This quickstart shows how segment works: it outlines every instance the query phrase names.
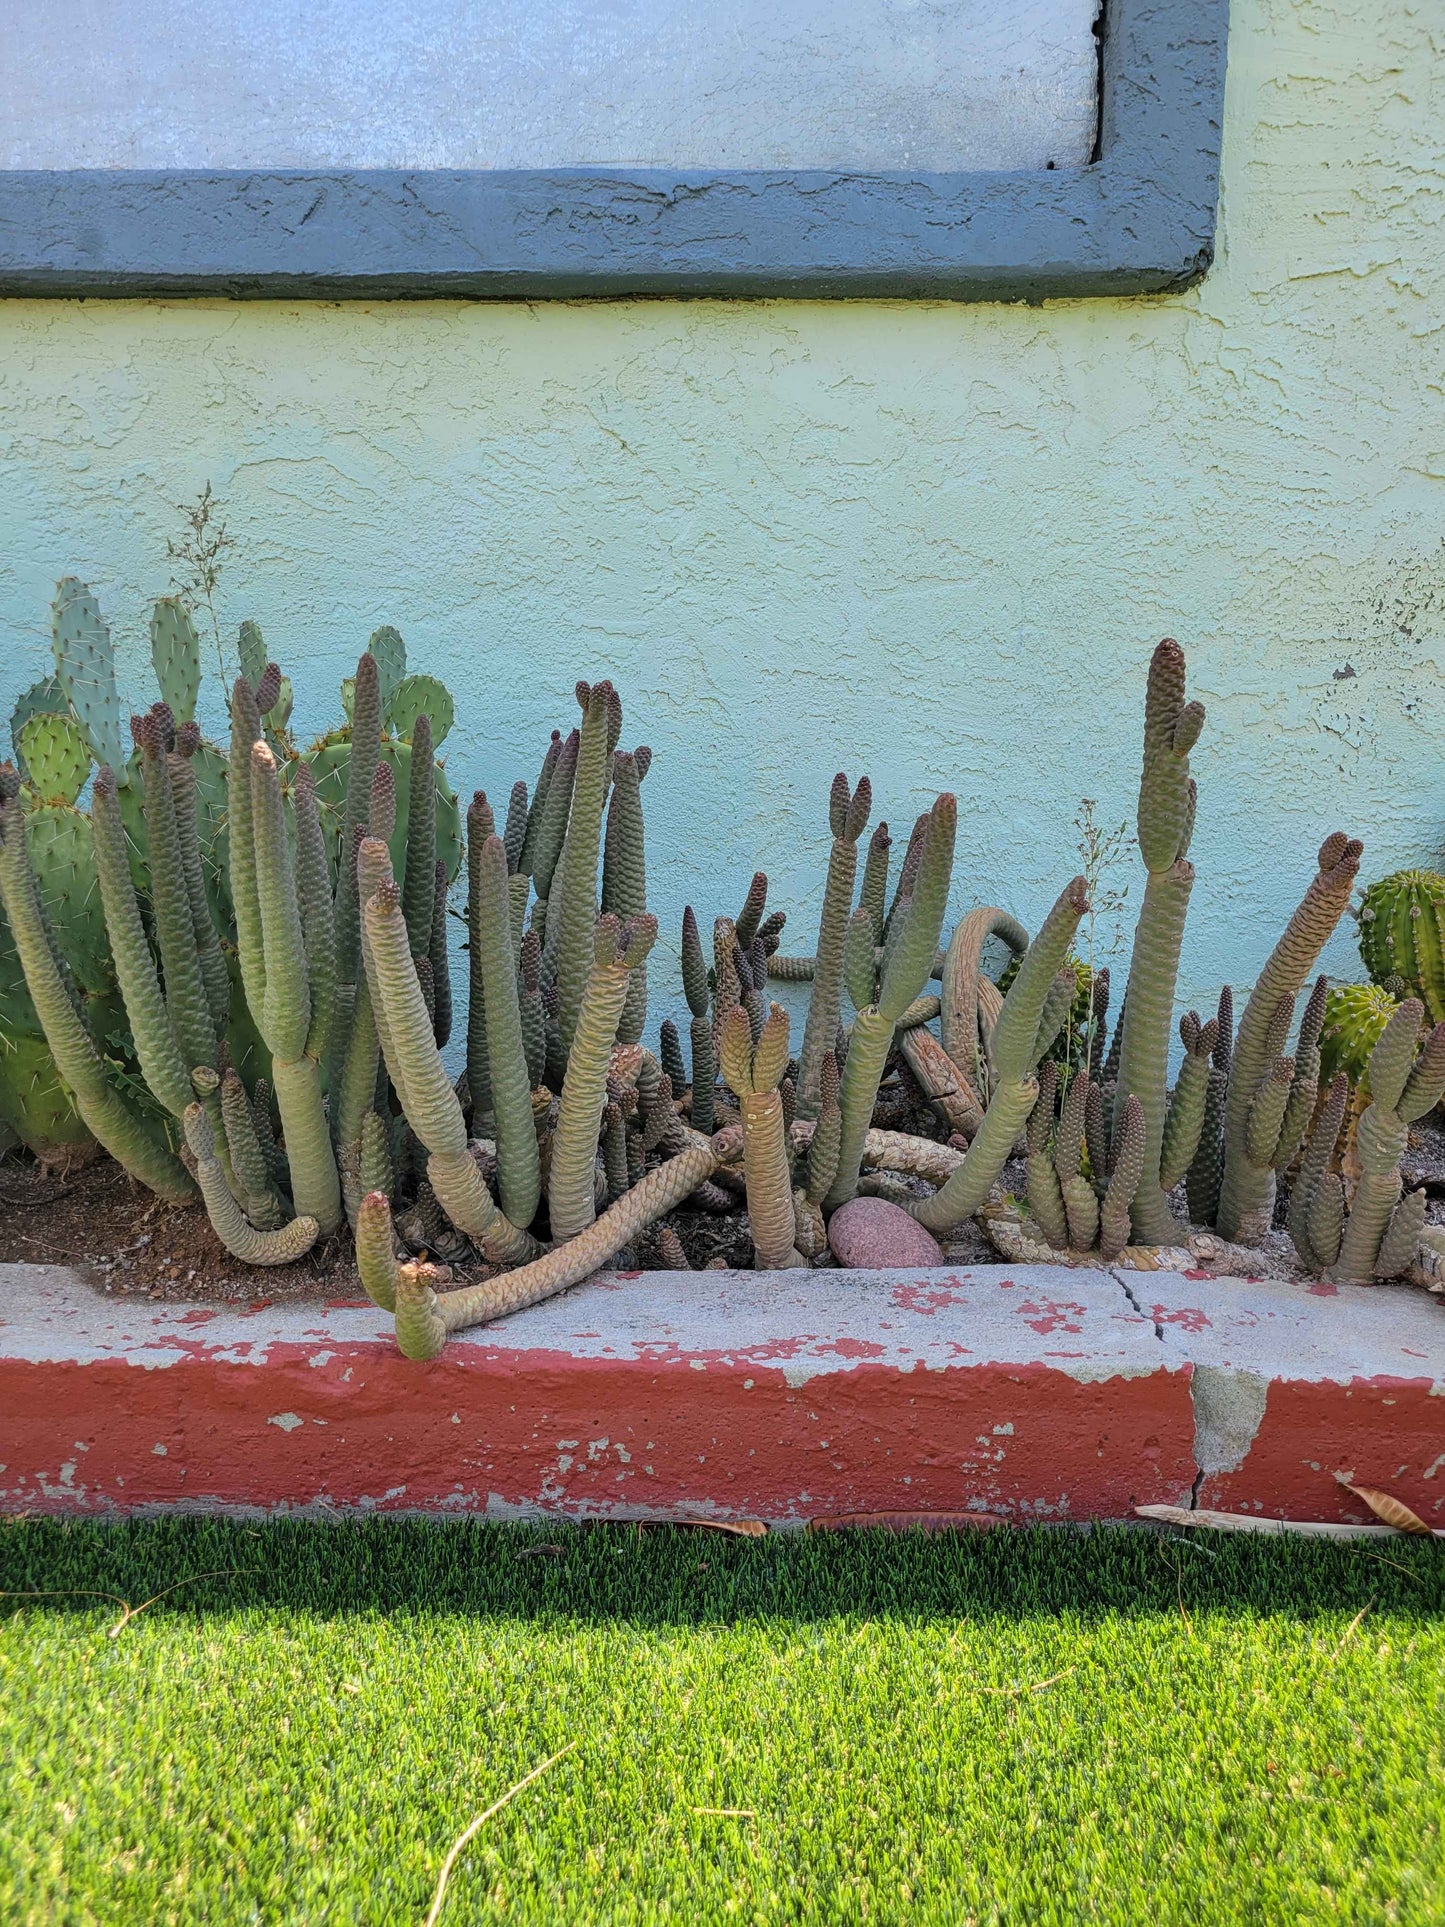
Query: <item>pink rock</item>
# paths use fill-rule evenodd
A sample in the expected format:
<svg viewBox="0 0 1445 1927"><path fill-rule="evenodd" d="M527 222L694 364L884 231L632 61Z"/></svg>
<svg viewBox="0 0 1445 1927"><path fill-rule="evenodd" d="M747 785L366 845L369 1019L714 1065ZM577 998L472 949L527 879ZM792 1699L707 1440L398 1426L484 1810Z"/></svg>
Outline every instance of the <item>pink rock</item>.
<svg viewBox="0 0 1445 1927"><path fill-rule="evenodd" d="M841 1265L859 1269L914 1268L937 1266L944 1263L942 1250L930 1233L899 1205L880 1198L858 1196L842 1205L829 1220L828 1233L831 1250Z"/></svg>

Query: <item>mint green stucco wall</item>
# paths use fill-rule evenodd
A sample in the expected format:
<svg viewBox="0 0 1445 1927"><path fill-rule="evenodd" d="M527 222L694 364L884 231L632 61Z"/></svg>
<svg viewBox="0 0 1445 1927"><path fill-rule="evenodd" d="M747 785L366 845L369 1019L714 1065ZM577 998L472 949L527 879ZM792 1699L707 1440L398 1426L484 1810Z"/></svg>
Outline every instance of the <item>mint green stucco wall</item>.
<svg viewBox="0 0 1445 1927"><path fill-rule="evenodd" d="M1143 663L1160 634L1179 636L1210 719L1194 763L1202 795L1183 993L1248 981L1309 874L1320 834L1339 823L1367 838L1366 873L1437 857L1445 832L1440 746L1445 710L1445 41L1437 8L1398 1L1234 0L1219 261L1202 286L1178 298L1015 307L908 304L285 305L0 303L0 706L47 667L45 605L62 571L94 584L122 643L129 696L144 693L146 599L167 588L174 505L212 480L238 542L221 593L228 625L253 615L297 685L299 720L320 726L371 627L389 619L459 696L449 766L459 789L531 778L549 726L575 721L572 681L610 673L629 705L625 740L655 747L648 785L654 899L671 947L682 902L732 911L746 875L761 865L806 932L820 890L831 772L871 772L881 810L901 833L934 790L952 786L962 802L954 903L1007 903L1031 925L1077 864L1072 817L1086 794L1114 821L1133 811ZM1353 948L1341 936L1326 961L1353 975Z"/></svg>

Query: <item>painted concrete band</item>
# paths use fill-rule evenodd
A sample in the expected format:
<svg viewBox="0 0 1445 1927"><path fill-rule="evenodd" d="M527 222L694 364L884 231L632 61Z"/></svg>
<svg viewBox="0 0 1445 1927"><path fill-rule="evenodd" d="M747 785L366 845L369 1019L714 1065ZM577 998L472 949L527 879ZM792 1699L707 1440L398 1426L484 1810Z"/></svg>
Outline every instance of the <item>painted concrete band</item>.
<svg viewBox="0 0 1445 1927"><path fill-rule="evenodd" d="M1229 0L1105 0L1101 43L1098 159L1087 167L1009 172L533 170L0 170L0 295L385 298L448 295L505 299L637 294L834 297L867 296L1011 300L1160 291L1191 285L1213 259Z"/></svg>
<svg viewBox="0 0 1445 1927"><path fill-rule="evenodd" d="M1408 1292L1004 1266L929 1271L606 1275L534 1310L452 1340L441 1360L417 1366L398 1355L383 1316L367 1303L227 1309L105 1297L64 1269L0 1266L0 1509L110 1514L142 1509L412 1511L617 1518L758 1517L780 1525L849 1512L961 1510L1019 1521L1126 1517L1135 1503L1190 1504L1293 1518L1352 1520L1367 1517L1333 1475L1388 1489L1431 1522L1445 1523L1445 1315L1430 1298Z"/></svg>

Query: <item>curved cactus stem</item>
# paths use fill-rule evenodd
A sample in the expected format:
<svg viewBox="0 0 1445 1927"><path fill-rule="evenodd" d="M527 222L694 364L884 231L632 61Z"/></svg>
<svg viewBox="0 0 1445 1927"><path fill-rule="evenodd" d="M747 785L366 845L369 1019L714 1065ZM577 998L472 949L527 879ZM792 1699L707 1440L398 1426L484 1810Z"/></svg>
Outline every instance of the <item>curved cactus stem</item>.
<svg viewBox="0 0 1445 1927"><path fill-rule="evenodd" d="M1340 1175L1326 1171L1320 1178L1311 1196L1308 1212L1308 1242L1322 1272L1328 1272L1336 1263L1340 1255L1346 1214L1343 1186Z"/></svg>
<svg viewBox="0 0 1445 1927"><path fill-rule="evenodd" d="M1267 1050L1272 1020L1283 999L1294 999L1349 902L1363 847L1338 832L1327 838L1319 850L1318 872L1258 978L1240 1022L1233 1051L1225 1118L1225 1162L1217 1215L1217 1229L1228 1241L1257 1246L1272 1224L1275 1184L1274 1169L1251 1162L1245 1141L1250 1108L1278 1053Z"/></svg>
<svg viewBox="0 0 1445 1927"><path fill-rule="evenodd" d="M504 842L493 834L477 853L478 931L484 987L492 1104L496 1125L499 1194L503 1211L512 1223L526 1228L536 1213L541 1193L541 1168L522 1030L517 980L509 925L506 856Z"/></svg>
<svg viewBox="0 0 1445 1927"><path fill-rule="evenodd" d="M851 912L857 860L857 843L871 810L871 785L865 775L852 791L843 772L834 777L830 801L831 846L817 941L815 970L800 1055L797 1088L798 1113L805 1118L816 1118L821 1104L820 1084L822 1057L831 1046L840 1016L845 936Z"/></svg>
<svg viewBox="0 0 1445 1927"><path fill-rule="evenodd" d="M943 1047L958 1068L984 1097L987 1093L979 1030L978 994L983 944L992 936L1000 937L1017 956L1024 956L1030 941L1025 927L1008 912L994 906L984 906L968 912L955 927L945 955L940 994L940 1036Z"/></svg>
<svg viewBox="0 0 1445 1927"><path fill-rule="evenodd" d="M997 1082L980 1126L962 1160L932 1198L906 1206L912 1215L935 1235L952 1230L984 1205L1037 1099L1038 1083L1032 1075Z"/></svg>
<svg viewBox="0 0 1445 1927"><path fill-rule="evenodd" d="M1186 1048L1167 1113L1161 1151L1160 1186L1167 1195L1184 1178L1195 1157L1203 1127L1211 1074L1209 1058L1218 1033L1214 1019L1202 1027L1193 1011L1181 1020L1180 1034Z"/></svg>
<svg viewBox="0 0 1445 1927"><path fill-rule="evenodd" d="M735 1160L741 1151L740 1133L734 1131L694 1142L676 1156L654 1169L578 1236L534 1261L487 1282L442 1294L409 1288L404 1269L398 1279L398 1343L413 1357L436 1357L451 1332L490 1322L545 1299L586 1278L649 1225L681 1204L723 1164ZM403 1305L407 1328L403 1336Z"/></svg>
<svg viewBox="0 0 1445 1927"><path fill-rule="evenodd" d="M548 1188L549 1219L555 1240L574 1238L594 1221L595 1211L595 1166L610 1058L626 994L629 969L646 956L656 938L656 919L649 916L633 918L621 926L615 917L603 916L596 922L592 967L585 987L562 1090L557 1124L553 1139Z"/></svg>
<svg viewBox="0 0 1445 1927"><path fill-rule="evenodd" d="M228 1251L242 1262L256 1266L275 1266L293 1263L311 1249L319 1233L316 1219L301 1215L279 1230L259 1230L250 1224L232 1193L215 1150L213 1132L200 1103L193 1103L185 1112L184 1125L187 1142L196 1163L196 1176L212 1226Z"/></svg>
<svg viewBox="0 0 1445 1927"><path fill-rule="evenodd" d="M1252 1162L1261 1165L1272 1163L1284 1117L1294 1074L1294 1060L1288 1057L1279 1057L1275 1062L1269 1075L1256 1094L1246 1122L1246 1148Z"/></svg>
<svg viewBox="0 0 1445 1927"><path fill-rule="evenodd" d="M103 1059L74 1003L51 942L27 848L24 821L19 803L13 799L0 803L0 893L29 992L60 1077L73 1096L80 1117L97 1141L134 1177L165 1199L183 1203L195 1196L191 1178L148 1119L142 1118L109 1083Z"/></svg>

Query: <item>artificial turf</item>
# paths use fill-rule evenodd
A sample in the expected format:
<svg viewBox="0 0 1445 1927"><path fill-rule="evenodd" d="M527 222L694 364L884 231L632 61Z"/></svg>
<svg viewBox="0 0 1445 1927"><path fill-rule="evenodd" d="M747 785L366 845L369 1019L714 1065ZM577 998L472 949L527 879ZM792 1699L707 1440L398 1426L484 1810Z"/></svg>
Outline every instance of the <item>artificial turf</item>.
<svg viewBox="0 0 1445 1927"><path fill-rule="evenodd" d="M170 1521L107 1528L31 1520L0 1527L0 1589L50 1597L0 1600L0 1921L11 1922L421 1923L446 1849L471 1817L562 1746L574 1749L482 1827L457 1861L441 1922L1261 1922L1445 1921L1445 1560L1437 1543L1361 1546L1108 1531L742 1541L685 1531ZM161 1597L110 1635L123 1613L180 1579L220 1568Z"/></svg>

